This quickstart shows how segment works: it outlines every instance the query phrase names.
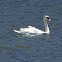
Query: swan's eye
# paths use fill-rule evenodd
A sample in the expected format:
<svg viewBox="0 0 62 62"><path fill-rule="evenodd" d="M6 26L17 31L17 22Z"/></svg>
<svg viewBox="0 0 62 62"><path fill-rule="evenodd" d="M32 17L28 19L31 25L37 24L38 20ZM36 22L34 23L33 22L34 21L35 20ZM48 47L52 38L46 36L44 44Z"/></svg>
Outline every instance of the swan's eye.
<svg viewBox="0 0 62 62"><path fill-rule="evenodd" d="M48 17L46 18L50 21L52 20Z"/></svg>

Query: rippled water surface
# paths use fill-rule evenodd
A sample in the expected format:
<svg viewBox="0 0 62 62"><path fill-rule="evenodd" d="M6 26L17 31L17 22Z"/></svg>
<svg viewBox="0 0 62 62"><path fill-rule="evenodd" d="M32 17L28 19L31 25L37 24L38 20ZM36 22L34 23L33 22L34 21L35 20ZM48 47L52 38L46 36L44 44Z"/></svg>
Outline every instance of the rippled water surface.
<svg viewBox="0 0 62 62"><path fill-rule="evenodd" d="M0 62L62 62L62 0L1 0L0 3ZM50 33L51 31L50 35L43 34L43 35L31 37L20 35L22 34L18 34L14 32L13 33L13 29L19 30L19 29L23 27L23 28L28 26L29 25L35 26L37 28L41 30L41 29L44 30L43 17L45 14L49 15L52 21L50 23L48 20L48 22L50 29Z"/></svg>

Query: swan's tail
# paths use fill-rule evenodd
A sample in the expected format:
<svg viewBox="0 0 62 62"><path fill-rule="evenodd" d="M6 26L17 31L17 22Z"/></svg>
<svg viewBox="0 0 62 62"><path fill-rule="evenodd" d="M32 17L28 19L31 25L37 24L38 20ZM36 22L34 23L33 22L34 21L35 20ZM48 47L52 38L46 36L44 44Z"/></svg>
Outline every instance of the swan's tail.
<svg viewBox="0 0 62 62"><path fill-rule="evenodd" d="M14 32L21 33L20 31L14 30L13 29Z"/></svg>

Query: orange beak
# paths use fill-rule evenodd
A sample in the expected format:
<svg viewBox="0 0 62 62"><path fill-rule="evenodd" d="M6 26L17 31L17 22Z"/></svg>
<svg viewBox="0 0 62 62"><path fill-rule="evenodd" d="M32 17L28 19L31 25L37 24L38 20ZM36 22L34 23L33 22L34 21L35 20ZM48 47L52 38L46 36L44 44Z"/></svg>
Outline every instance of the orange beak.
<svg viewBox="0 0 62 62"><path fill-rule="evenodd" d="M52 20L48 17L46 18L50 21Z"/></svg>
<svg viewBox="0 0 62 62"><path fill-rule="evenodd" d="M51 19L48 20L51 21Z"/></svg>

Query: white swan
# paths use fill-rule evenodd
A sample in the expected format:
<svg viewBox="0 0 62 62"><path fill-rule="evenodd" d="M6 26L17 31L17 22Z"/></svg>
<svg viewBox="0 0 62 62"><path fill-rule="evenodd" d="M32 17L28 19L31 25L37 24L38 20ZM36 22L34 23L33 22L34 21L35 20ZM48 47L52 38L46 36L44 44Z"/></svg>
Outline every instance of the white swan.
<svg viewBox="0 0 62 62"><path fill-rule="evenodd" d="M46 20L48 19L50 22L51 20L48 15L45 15L43 18L45 27L45 31L43 31L31 26L28 26L28 28L20 28L19 32L18 30L13 30L14 32L21 33L28 35L29 34L33 34L40 35L44 33L49 34L50 32L48 25Z"/></svg>

